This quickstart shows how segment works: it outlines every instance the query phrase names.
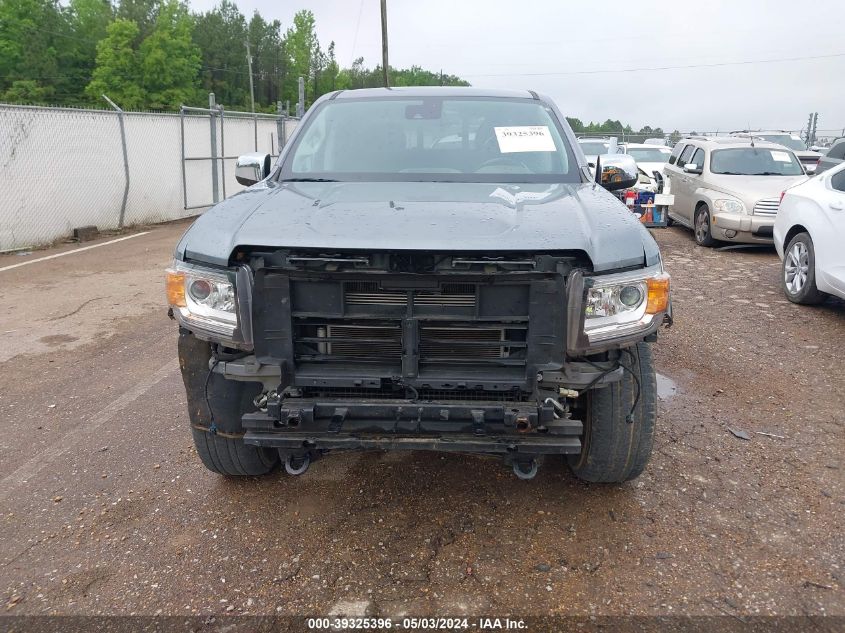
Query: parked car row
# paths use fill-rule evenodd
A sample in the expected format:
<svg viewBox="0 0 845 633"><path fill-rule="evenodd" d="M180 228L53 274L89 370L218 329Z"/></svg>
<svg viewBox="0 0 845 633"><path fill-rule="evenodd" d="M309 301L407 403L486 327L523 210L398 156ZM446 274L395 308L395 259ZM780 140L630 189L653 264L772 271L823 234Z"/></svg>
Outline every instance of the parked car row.
<svg viewBox="0 0 845 633"><path fill-rule="evenodd" d="M688 137L678 142L672 150L651 144L619 144L619 151L635 158L639 174L638 189L656 191L655 170L664 178L664 192L671 194L674 201L667 212L669 220L691 229L695 240L701 246L714 246L727 242L743 244L773 244L782 261L782 286L787 299L796 303L809 304L822 302L829 294L845 298L845 211L845 138L839 139L825 152L808 151L800 137L781 131L738 131L722 137ZM585 139L581 141L584 151L606 151L610 144L602 139Z"/></svg>
<svg viewBox="0 0 845 633"><path fill-rule="evenodd" d="M818 162L816 173L820 173L841 164L845 161L845 136L836 140L821 156Z"/></svg>

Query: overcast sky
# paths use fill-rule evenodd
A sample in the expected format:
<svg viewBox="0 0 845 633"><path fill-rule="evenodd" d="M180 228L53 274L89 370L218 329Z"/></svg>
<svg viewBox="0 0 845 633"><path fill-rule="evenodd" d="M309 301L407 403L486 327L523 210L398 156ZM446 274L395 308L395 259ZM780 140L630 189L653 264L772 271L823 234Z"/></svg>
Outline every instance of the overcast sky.
<svg viewBox="0 0 845 633"><path fill-rule="evenodd" d="M799 129L805 126L810 111L819 111L818 129L845 128L845 0L674 0L622 2L592 2L561 0L388 0L390 64L397 67L418 66L461 76L479 87L530 88L551 96L565 114L585 120L618 119L633 126L662 126L664 130L699 131L731 130L744 127ZM280 19L285 30L298 9L313 10L319 37L324 47L334 39L339 63L347 67L355 57L363 56L368 67L380 62L379 0L236 0L240 10L248 16L257 8L266 19ZM774 60L810 56L830 56L818 59L628 72L605 72L614 70ZM193 10L209 10L217 0L191 0Z"/></svg>

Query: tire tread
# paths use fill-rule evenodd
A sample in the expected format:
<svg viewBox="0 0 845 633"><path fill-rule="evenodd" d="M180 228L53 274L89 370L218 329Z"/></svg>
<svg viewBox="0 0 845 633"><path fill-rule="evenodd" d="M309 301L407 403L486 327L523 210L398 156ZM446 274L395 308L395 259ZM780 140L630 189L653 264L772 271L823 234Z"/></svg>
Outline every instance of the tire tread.
<svg viewBox="0 0 845 633"><path fill-rule="evenodd" d="M656 414L656 382L651 346L646 343L640 343L629 349L633 355L624 354L620 361L637 374L640 381L640 399L634 411L634 422L629 424L625 420L636 398L637 384L626 369L620 381L592 391L588 394L587 419L585 425L582 454L568 458L570 467L576 476L586 481L601 483L619 483L633 479L642 473L649 460L652 449Z"/></svg>

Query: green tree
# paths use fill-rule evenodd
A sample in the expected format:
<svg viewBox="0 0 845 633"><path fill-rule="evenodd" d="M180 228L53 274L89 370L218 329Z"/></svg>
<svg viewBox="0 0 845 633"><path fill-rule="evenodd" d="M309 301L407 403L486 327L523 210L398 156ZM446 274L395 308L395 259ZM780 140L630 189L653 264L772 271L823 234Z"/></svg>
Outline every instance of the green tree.
<svg viewBox="0 0 845 633"><path fill-rule="evenodd" d="M90 80L96 64L97 43L106 37L108 26L114 18L113 8L107 0L71 0L66 11L66 16L72 36L64 41L62 59L67 67L62 79L56 83L57 89L67 96L66 101L80 103L85 102L85 86Z"/></svg>
<svg viewBox="0 0 845 633"><path fill-rule="evenodd" d="M48 88L41 85L36 81L32 80L15 80L7 90L2 95L2 100L14 103L42 104L47 102L52 91Z"/></svg>
<svg viewBox="0 0 845 633"><path fill-rule="evenodd" d="M293 26L286 31L285 38L285 52L287 60L283 96L294 105L298 99L298 80L300 76L304 78L307 86L312 72L312 56L318 43L315 31L315 18L311 11L304 10L296 13L294 17ZM318 96L311 94L311 101Z"/></svg>
<svg viewBox="0 0 845 633"><path fill-rule="evenodd" d="M256 10L248 26L248 35L253 62L253 76L255 87L255 97L257 106L262 103L271 105L281 98L281 85L283 80L284 72L282 55L283 51L281 29L281 23L277 20L266 22ZM243 57L246 53L243 41L240 48Z"/></svg>
<svg viewBox="0 0 845 633"><path fill-rule="evenodd" d="M331 41L325 55L320 50L320 58L321 64L317 86L317 94L321 95L338 89L340 70L339 64L337 63L335 51L335 42Z"/></svg>
<svg viewBox="0 0 845 633"><path fill-rule="evenodd" d="M97 46L96 67L91 81L84 91L95 102L102 102L101 94L105 94L124 109L140 109L145 105L146 97L143 87L138 56L134 46L138 36L138 26L132 20L118 19L107 27L107 35Z"/></svg>
<svg viewBox="0 0 845 633"><path fill-rule="evenodd" d="M582 132L584 129L584 125L582 121L578 118L572 117L566 117L567 121L574 132Z"/></svg>
<svg viewBox="0 0 845 633"><path fill-rule="evenodd" d="M31 83L21 84L5 98L12 100L16 94L25 94L40 101L46 100L54 94L56 82L60 80L62 73L58 52L66 42L61 37L69 35L67 23L57 2L53 0L0 0L0 93L5 93L17 82L23 81Z"/></svg>
<svg viewBox="0 0 845 633"><path fill-rule="evenodd" d="M136 47L152 33L162 6L162 0L120 0L117 6L116 15L117 18L129 20L135 22L138 27L139 31L137 39L135 43Z"/></svg>
<svg viewBox="0 0 845 633"><path fill-rule="evenodd" d="M198 73L201 61L200 51L192 39L193 22L184 5L180 5L176 0L169 0L160 6L154 29L141 45L139 53L143 89L146 93L148 106L153 109L177 109L180 104L194 102L198 97Z"/></svg>
<svg viewBox="0 0 845 633"><path fill-rule="evenodd" d="M203 92L214 92L219 103L242 108L246 106L249 98L248 70L244 46L247 36L246 20L232 1L222 0L219 5L210 11L194 16L193 39L201 51L201 68L200 79Z"/></svg>

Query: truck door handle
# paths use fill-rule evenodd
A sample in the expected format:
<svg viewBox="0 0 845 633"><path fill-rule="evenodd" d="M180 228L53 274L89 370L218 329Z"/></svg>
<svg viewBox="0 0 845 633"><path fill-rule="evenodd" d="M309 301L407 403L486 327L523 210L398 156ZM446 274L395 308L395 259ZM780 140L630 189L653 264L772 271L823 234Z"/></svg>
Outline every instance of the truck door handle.
<svg viewBox="0 0 845 633"><path fill-rule="evenodd" d="M843 210L844 207L845 209L845 205L843 202L839 201L836 201L829 203L830 208L836 210Z"/></svg>

